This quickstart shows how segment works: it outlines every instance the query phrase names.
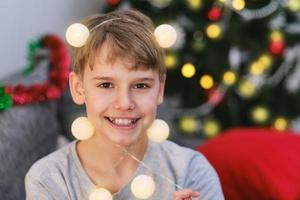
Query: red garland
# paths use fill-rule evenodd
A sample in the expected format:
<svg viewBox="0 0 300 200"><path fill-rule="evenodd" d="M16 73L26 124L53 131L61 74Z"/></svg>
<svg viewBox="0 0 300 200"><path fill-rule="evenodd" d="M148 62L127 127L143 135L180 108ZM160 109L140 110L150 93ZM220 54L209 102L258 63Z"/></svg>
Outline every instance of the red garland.
<svg viewBox="0 0 300 200"><path fill-rule="evenodd" d="M47 82L33 85L27 87L21 84L14 87L5 86L5 93L9 93L12 97L13 103L15 105L23 105L40 102L48 100L53 100L57 99L62 96L62 94L67 85L70 64L71 62L69 53L67 48L63 41L57 36L53 35L47 35L40 40L42 47L48 49L50 53L50 65L49 78Z"/></svg>

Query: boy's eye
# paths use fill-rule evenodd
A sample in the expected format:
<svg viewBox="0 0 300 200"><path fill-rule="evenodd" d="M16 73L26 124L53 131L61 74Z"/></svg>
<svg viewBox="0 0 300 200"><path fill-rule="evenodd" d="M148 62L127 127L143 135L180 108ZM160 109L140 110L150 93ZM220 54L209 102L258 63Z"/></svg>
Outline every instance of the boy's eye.
<svg viewBox="0 0 300 200"><path fill-rule="evenodd" d="M98 86L98 87L103 88L112 88L113 87L112 83L106 82L107 83L103 83Z"/></svg>
<svg viewBox="0 0 300 200"><path fill-rule="evenodd" d="M134 88L139 89L144 89L149 88L149 85L144 83L139 83L135 85Z"/></svg>

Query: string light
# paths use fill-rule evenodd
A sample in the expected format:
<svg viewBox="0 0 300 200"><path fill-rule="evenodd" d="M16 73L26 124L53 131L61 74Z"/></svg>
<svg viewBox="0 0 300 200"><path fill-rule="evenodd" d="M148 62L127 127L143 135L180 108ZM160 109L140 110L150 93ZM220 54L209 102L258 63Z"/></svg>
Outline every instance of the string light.
<svg viewBox="0 0 300 200"><path fill-rule="evenodd" d="M177 35L176 31L171 25L167 24L163 24L161 25L160 25L155 29L154 34L156 38L157 41L162 48L168 48L174 45L176 41L177 37Z"/></svg>
<svg viewBox="0 0 300 200"><path fill-rule="evenodd" d="M89 120L85 117L80 117L75 120L74 121L71 126L71 131L74 137L79 140L86 140L92 137L95 131L95 129L94 127Z"/></svg>
<svg viewBox="0 0 300 200"><path fill-rule="evenodd" d="M255 86L253 85L251 81L245 79L241 81L239 86L238 89L238 93L242 96L246 98L250 98L251 97L255 94L256 90Z"/></svg>
<svg viewBox="0 0 300 200"><path fill-rule="evenodd" d="M177 64L177 57L172 53L168 53L165 55L164 62L165 60L165 65L167 69L173 69Z"/></svg>
<svg viewBox="0 0 300 200"><path fill-rule="evenodd" d="M111 193L107 190L103 188L99 188L95 189L91 194L90 193L89 200L113 200Z"/></svg>
<svg viewBox="0 0 300 200"><path fill-rule="evenodd" d="M183 65L181 69L181 71L182 75L186 78L190 78L194 76L196 71L196 70L195 66L191 63L187 63Z"/></svg>
<svg viewBox="0 0 300 200"><path fill-rule="evenodd" d="M221 27L217 24L211 24L207 27L206 32L207 36L212 39L218 39L221 35L222 31Z"/></svg>
<svg viewBox="0 0 300 200"><path fill-rule="evenodd" d="M239 11L245 8L245 1L243 0L232 0L232 7L237 10Z"/></svg>
<svg viewBox="0 0 300 200"><path fill-rule="evenodd" d="M276 30L272 31L270 35L270 39L273 41L278 41L283 40L283 35L280 31Z"/></svg>
<svg viewBox="0 0 300 200"><path fill-rule="evenodd" d="M72 46L76 47L80 47L84 46L90 34L90 33L87 27L84 25L80 23L76 23L72 24L67 28L65 36L68 43Z"/></svg>
<svg viewBox="0 0 300 200"><path fill-rule="evenodd" d="M204 75L201 77L199 82L201 87L204 89L211 89L213 87L214 83L214 82L213 78L209 75L205 74L207 75Z"/></svg>
<svg viewBox="0 0 300 200"><path fill-rule="evenodd" d="M147 0L155 7L160 8L164 8L168 6L169 6L172 1L173 0Z"/></svg>
<svg viewBox="0 0 300 200"><path fill-rule="evenodd" d="M269 68L270 67L272 63L272 59L270 55L268 54L263 54L263 55L259 57L258 62L262 64L263 65L265 70Z"/></svg>
<svg viewBox="0 0 300 200"><path fill-rule="evenodd" d="M164 121L160 119L155 119L152 124L147 130L147 132L148 138L154 142L162 142L166 140L168 138L169 134L169 128L168 124Z"/></svg>
<svg viewBox="0 0 300 200"><path fill-rule="evenodd" d="M140 199L146 199L150 198L153 194L155 190L155 183L151 176L145 175L137 175L133 180L131 184L131 190L135 197L139 198Z"/></svg>
<svg viewBox="0 0 300 200"><path fill-rule="evenodd" d="M204 121L203 127L203 131L206 136L210 138L214 137L219 133L220 129L220 127L217 121L213 120L208 120Z"/></svg>
<svg viewBox="0 0 300 200"><path fill-rule="evenodd" d="M280 131L286 130L288 127L288 123L286 119L282 117L279 117L275 119L274 122L274 128Z"/></svg>
<svg viewBox="0 0 300 200"><path fill-rule="evenodd" d="M256 106L252 111L251 115L254 122L261 124L266 122L269 118L269 113L268 109L264 106Z"/></svg>
<svg viewBox="0 0 300 200"><path fill-rule="evenodd" d="M259 75L263 74L263 73L265 69L264 65L260 62L253 62L250 66L250 73L254 75Z"/></svg>
<svg viewBox="0 0 300 200"><path fill-rule="evenodd" d="M300 10L300 1L298 0L288 0L287 3L288 9L292 11L293 12L299 12Z"/></svg>
<svg viewBox="0 0 300 200"><path fill-rule="evenodd" d="M198 127L198 123L196 119L194 118L196 117L189 116L185 116L181 118L179 123L180 129L185 133L187 133L191 134L191 133L195 132Z"/></svg>
<svg viewBox="0 0 300 200"><path fill-rule="evenodd" d="M224 84L229 86L233 85L236 81L236 74L232 71L229 71L225 72L223 76L223 80Z"/></svg>
<svg viewBox="0 0 300 200"><path fill-rule="evenodd" d="M185 0L186 3L188 7L192 10L199 10L201 7L203 3L202 0Z"/></svg>

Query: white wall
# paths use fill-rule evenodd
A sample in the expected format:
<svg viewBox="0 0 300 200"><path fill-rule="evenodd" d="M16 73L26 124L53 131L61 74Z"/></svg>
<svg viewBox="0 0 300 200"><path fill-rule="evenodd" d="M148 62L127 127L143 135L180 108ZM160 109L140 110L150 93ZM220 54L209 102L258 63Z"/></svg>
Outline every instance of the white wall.
<svg viewBox="0 0 300 200"><path fill-rule="evenodd" d="M84 17L93 13L101 12L101 7L103 4L104 0L0 0L0 37L0 79L18 70L24 69L26 62L26 47L29 40L37 38L48 33L54 33L64 37L65 30L70 24L78 21Z"/></svg>

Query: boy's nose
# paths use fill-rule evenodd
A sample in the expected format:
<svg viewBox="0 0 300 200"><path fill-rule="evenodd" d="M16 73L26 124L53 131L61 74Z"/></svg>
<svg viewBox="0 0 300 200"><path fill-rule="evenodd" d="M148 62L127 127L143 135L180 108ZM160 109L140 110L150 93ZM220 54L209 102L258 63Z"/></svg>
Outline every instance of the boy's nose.
<svg viewBox="0 0 300 200"><path fill-rule="evenodd" d="M114 104L115 109L124 110L131 110L135 108L135 104L133 100L129 91L119 91L117 95L116 96Z"/></svg>

